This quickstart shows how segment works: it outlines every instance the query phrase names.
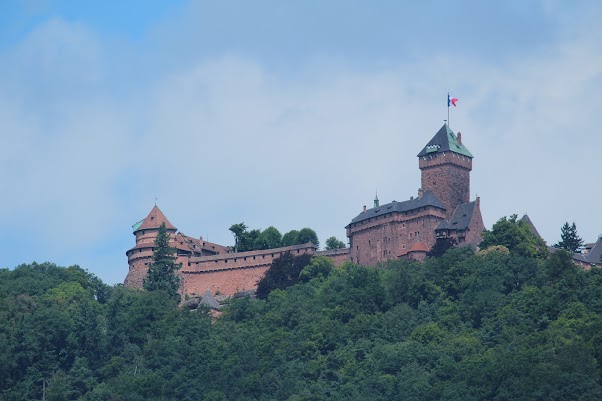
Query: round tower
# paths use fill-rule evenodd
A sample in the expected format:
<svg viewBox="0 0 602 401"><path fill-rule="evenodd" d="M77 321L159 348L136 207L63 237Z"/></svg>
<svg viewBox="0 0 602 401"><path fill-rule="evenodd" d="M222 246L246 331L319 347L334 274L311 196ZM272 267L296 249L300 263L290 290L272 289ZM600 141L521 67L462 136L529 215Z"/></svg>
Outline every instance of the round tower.
<svg viewBox="0 0 602 401"><path fill-rule="evenodd" d="M128 259L129 270L123 285L130 287L142 288L144 279L148 271L149 266L152 260L156 237L161 224L165 222L166 231L173 239L178 229L170 223L158 207L155 205L147 217L133 226L133 233L136 239L136 245L126 252Z"/></svg>

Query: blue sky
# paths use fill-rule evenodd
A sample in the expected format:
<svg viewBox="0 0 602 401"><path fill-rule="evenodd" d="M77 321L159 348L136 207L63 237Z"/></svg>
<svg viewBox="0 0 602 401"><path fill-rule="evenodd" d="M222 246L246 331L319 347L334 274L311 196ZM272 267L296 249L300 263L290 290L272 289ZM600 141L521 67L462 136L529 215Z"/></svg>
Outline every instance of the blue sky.
<svg viewBox="0 0 602 401"><path fill-rule="evenodd" d="M575 221L584 240L594 241L602 230L602 219L597 213L602 193L598 182L601 138L597 128L602 102L602 25L602 7L595 1L425 1L421 2L381 1L101 1L93 2L32 0L0 3L0 183L4 189L0 212L0 267L13 267L21 263L51 261L61 265L78 264L110 283L122 282L127 272L126 250L135 243L130 226L147 215L158 197L158 205L181 232L227 245L233 242L228 226L243 221L253 229L274 225L282 231L308 226L314 228L322 241L332 235L345 239L344 227L365 205L370 205L377 187L382 203L416 196L420 177L415 156L447 119L446 96L448 91L461 100L451 114L451 129L463 132L463 141L475 156L471 187L472 198L479 195L487 227L503 215L528 213L548 243L557 241L562 223Z"/></svg>

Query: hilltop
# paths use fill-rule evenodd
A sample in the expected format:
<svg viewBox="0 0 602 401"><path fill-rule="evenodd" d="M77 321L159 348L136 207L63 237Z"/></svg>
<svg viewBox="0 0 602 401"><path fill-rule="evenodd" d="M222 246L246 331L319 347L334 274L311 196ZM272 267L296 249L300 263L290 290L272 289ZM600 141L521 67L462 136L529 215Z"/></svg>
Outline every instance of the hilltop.
<svg viewBox="0 0 602 401"><path fill-rule="evenodd" d="M49 264L19 266L12 271L0 270L0 398L5 400L42 399L43 391L47 400L432 400L532 400L596 400L602 398L602 317L602 269L584 270L572 264L569 253L559 252L545 257L525 256L500 249L476 256L470 247L449 249L441 258L431 258L422 263L411 261L388 261L374 268L350 264L335 267L324 258L316 258L302 273L303 281L285 290L275 290L264 300L232 299L218 319L203 309L192 312L177 307L174 301L160 291L149 292L120 286L108 287L79 267L62 268Z"/></svg>

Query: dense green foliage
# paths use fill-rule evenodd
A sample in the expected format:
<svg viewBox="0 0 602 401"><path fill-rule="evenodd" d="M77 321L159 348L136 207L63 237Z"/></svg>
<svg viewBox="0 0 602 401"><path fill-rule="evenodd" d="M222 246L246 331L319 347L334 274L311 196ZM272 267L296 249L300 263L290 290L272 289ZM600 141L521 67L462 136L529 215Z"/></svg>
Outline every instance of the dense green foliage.
<svg viewBox="0 0 602 401"><path fill-rule="evenodd" d="M236 252L244 252L249 251L271 249L281 247L304 244L310 242L319 247L319 243L317 235L315 231L309 228L304 228L300 230L292 230L282 235L275 227L271 226L262 231L257 229L249 230L245 223L243 222L231 226L229 230L233 233L235 240L235 248Z"/></svg>
<svg viewBox="0 0 602 401"><path fill-rule="evenodd" d="M333 236L328 238L325 242L325 248L326 250L330 250L341 249L346 247L345 243L342 241L337 239L337 238Z"/></svg>
<svg viewBox="0 0 602 401"><path fill-rule="evenodd" d="M493 225L492 230L484 232L483 239L479 246L482 249L492 246L505 246L511 253L527 257L542 258L547 256L548 252L545 242L539 237L534 234L526 223L517 219L517 215L513 214L510 218L504 217L499 220Z"/></svg>
<svg viewBox="0 0 602 401"><path fill-rule="evenodd" d="M281 256L275 259L268 270L258 283L256 292L258 298L265 299L273 291L277 289L283 290L299 282L301 272L311 261L311 255L305 253L294 257L290 252L286 252Z"/></svg>
<svg viewBox="0 0 602 401"><path fill-rule="evenodd" d="M181 268L181 264L176 263L175 253L175 249L169 246L170 236L166 230L165 223L161 223L155 242L153 257L143 284L144 288L149 291L164 291L168 293L171 298L178 302L180 301L180 296L178 292L180 284L180 277L175 273Z"/></svg>
<svg viewBox="0 0 602 401"><path fill-rule="evenodd" d="M427 257L440 257L449 249L457 244L457 240L453 237L445 237L443 238L437 238L435 243L431 249L427 253Z"/></svg>
<svg viewBox="0 0 602 401"><path fill-rule="evenodd" d="M496 251L474 256L470 248L452 248L441 257L429 259L424 263L397 261L375 268L350 265L335 267L324 258L316 258L300 272L300 282L284 290L273 290L265 300L235 299L217 320L205 312L177 309L166 292L134 290L117 286L110 289L78 267L61 268L51 265L22 265L11 271L0 270L0 400L41 400L44 381L47 400L186 400L510 400L602 400L602 269L585 271L573 266L567 252L557 252L544 259Z"/></svg>
<svg viewBox="0 0 602 401"><path fill-rule="evenodd" d="M573 222L571 226L566 221L561 230L561 240L557 243L553 245L553 247L566 250L571 253L576 253L579 249L583 247L584 243L583 239L578 235L577 230L576 224Z"/></svg>

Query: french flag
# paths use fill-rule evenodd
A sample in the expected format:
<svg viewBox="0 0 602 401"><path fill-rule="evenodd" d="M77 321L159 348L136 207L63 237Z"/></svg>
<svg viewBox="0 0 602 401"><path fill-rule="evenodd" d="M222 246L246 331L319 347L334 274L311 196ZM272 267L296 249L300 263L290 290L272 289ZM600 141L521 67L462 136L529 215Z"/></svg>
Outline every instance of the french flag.
<svg viewBox="0 0 602 401"><path fill-rule="evenodd" d="M451 97L448 92L448 109L452 104L455 108L456 107L456 103L458 100L458 98L452 97Z"/></svg>

